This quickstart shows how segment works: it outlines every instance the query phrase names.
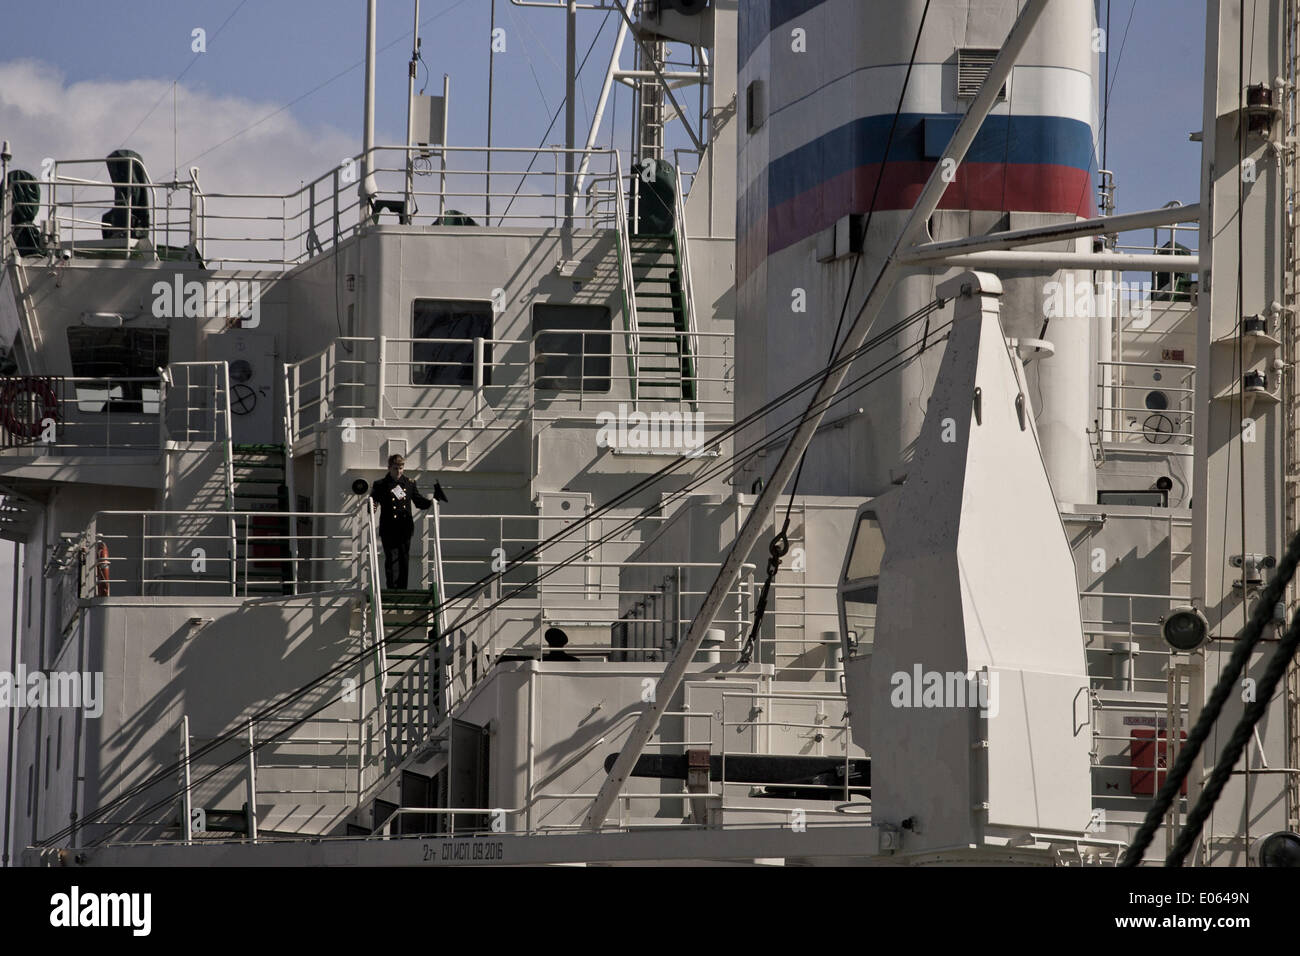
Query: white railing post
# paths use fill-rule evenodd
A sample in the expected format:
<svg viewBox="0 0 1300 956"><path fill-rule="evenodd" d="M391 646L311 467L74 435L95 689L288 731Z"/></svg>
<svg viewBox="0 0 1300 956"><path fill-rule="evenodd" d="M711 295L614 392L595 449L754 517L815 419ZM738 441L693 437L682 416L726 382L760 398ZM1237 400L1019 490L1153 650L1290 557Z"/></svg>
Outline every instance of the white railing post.
<svg viewBox="0 0 1300 956"><path fill-rule="evenodd" d="M480 425L484 406L484 382L485 378L484 363L484 339L476 336L473 340L473 374L474 410L474 425Z"/></svg>
<svg viewBox="0 0 1300 956"><path fill-rule="evenodd" d="M378 338L378 372L376 396L376 417L382 426L384 418L383 407L387 376L387 336L381 334Z"/></svg>
<svg viewBox="0 0 1300 956"><path fill-rule="evenodd" d="M619 264L620 278L625 310L625 346L628 351L627 360L629 375L630 396L635 405L638 390L639 326L635 297L635 282L630 251L630 236L621 169L621 159L616 150L615 154L616 174L616 225L617 241L620 247Z"/></svg>
<svg viewBox="0 0 1300 956"><path fill-rule="evenodd" d="M434 497L433 502L433 532L435 585L437 589L437 603L442 604L446 599L446 592L441 545L440 522L440 502ZM436 620L442 615L435 615Z"/></svg>
<svg viewBox="0 0 1300 956"><path fill-rule="evenodd" d="M296 483L294 479L294 427L292 407L293 396L290 390L289 366L286 362L283 366L283 382L285 393L284 420L284 452L285 478L288 502L288 513L287 517L290 552L291 594L297 595L299 563L299 555L296 526L297 522L294 513L297 507L296 490Z"/></svg>
<svg viewBox="0 0 1300 956"><path fill-rule="evenodd" d="M362 506L365 510L367 520L366 525L368 558L367 568L372 606L372 635L376 643L378 673L376 682L379 695L377 706L382 705L383 697L386 691L386 652L383 619L382 596L379 573L375 512L369 499L364 499Z"/></svg>
<svg viewBox="0 0 1300 956"><path fill-rule="evenodd" d="M301 428L300 416L301 412L300 398L301 378L301 368L299 363L293 363L292 368L292 389L290 403L292 428L295 433Z"/></svg>
<svg viewBox="0 0 1300 956"><path fill-rule="evenodd" d="M249 719L247 726L248 743L247 762L247 822L248 834L251 842L256 843L258 839L257 810L256 799L257 792L256 779L256 752L253 720Z"/></svg>
<svg viewBox="0 0 1300 956"><path fill-rule="evenodd" d="M683 344L689 352L689 375L691 386L693 410L698 407L700 371L699 366L699 350L693 281L689 258L688 239L685 227L685 213L680 170L677 168L675 190L675 239L679 253L680 277L686 322L685 334L679 337L679 361Z"/></svg>
<svg viewBox="0 0 1300 956"><path fill-rule="evenodd" d="M188 845L193 842L191 788L189 733L189 725L188 716L182 716L179 731L179 756L182 793L181 808L181 824L184 842Z"/></svg>
<svg viewBox="0 0 1300 956"><path fill-rule="evenodd" d="M225 456L227 469L227 511L234 511L233 443L233 430L230 398L229 363L222 361L220 365L222 392L221 406L223 411Z"/></svg>

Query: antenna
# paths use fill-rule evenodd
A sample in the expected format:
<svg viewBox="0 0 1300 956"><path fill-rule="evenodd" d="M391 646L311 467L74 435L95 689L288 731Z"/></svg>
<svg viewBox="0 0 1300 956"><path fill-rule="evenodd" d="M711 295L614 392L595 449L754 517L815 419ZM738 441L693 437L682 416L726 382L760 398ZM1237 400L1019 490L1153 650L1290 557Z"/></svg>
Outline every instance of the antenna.
<svg viewBox="0 0 1300 956"><path fill-rule="evenodd" d="M376 46L376 14L377 0L367 0L367 11L363 133L362 176L359 191L362 202L361 214L364 220L369 214L371 205L378 190L373 174L375 76Z"/></svg>
<svg viewBox="0 0 1300 956"><path fill-rule="evenodd" d="M420 55L419 25L420 21L420 0L414 0L413 43L408 72L408 90L405 163L406 179L405 212L409 217L414 210L414 170L413 136L415 83Z"/></svg>

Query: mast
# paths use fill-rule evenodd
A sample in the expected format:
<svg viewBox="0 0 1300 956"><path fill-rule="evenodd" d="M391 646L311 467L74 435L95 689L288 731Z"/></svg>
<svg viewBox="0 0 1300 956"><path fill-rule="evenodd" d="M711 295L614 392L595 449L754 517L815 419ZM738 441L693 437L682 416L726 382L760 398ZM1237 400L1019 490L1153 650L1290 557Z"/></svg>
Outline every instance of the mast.
<svg viewBox="0 0 1300 956"><path fill-rule="evenodd" d="M373 177L374 118L376 42L376 14L377 0L367 0L367 13L364 98L362 177L359 191L362 202L360 211L363 220L368 216L370 203L377 192L377 185Z"/></svg>

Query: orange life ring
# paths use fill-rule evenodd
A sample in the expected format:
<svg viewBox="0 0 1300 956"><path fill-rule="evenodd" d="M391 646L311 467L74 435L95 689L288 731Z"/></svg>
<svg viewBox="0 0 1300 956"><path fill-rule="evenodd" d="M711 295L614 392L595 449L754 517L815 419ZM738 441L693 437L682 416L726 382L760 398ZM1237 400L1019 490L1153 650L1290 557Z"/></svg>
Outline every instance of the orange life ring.
<svg viewBox="0 0 1300 956"><path fill-rule="evenodd" d="M105 542L101 540L96 543L96 574L97 596L106 597L110 595L110 564L109 551Z"/></svg>
<svg viewBox="0 0 1300 956"><path fill-rule="evenodd" d="M41 434L44 420L51 419L58 420L58 401L54 390L46 379L33 377L23 377L9 380L0 392L0 422L9 433L19 438L34 438ZM35 397L41 402L41 411L34 421L25 420L18 415L19 398L24 392Z"/></svg>

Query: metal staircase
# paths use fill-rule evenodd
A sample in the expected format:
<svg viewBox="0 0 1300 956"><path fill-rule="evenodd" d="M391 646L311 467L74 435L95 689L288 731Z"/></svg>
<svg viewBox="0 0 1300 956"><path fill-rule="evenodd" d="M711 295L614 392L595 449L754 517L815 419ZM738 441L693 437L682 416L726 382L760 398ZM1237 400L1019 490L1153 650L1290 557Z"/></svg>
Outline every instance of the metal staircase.
<svg viewBox="0 0 1300 956"><path fill-rule="evenodd" d="M631 254L632 282L640 345L636 364L635 397L644 400L695 401L696 392L690 343L689 309L675 236L641 236L628 237Z"/></svg>
<svg viewBox="0 0 1300 956"><path fill-rule="evenodd" d="M281 444L237 444L232 445L232 505L235 512L266 512L265 516L259 515L245 518L236 543L236 555L239 579L244 593L293 593L294 564L290 543L291 534L285 452Z"/></svg>
<svg viewBox="0 0 1300 956"><path fill-rule="evenodd" d="M383 608L382 612L384 684L385 767L391 769L398 766L414 752L426 745L441 715L444 680L439 667L440 661L436 644L439 622L437 611L438 600L436 586L426 590L387 590L382 593Z"/></svg>

